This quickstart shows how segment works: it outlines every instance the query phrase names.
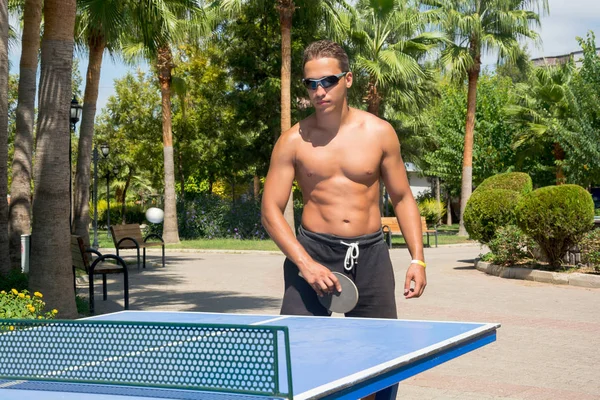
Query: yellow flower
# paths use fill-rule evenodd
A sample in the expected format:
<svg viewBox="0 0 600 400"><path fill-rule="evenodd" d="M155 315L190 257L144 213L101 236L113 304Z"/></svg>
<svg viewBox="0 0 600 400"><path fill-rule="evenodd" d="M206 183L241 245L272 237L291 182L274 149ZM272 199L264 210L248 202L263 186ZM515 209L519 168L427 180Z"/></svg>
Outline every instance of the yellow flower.
<svg viewBox="0 0 600 400"><path fill-rule="evenodd" d="M31 299L31 296L30 295L26 295L27 300L28 299Z"/></svg>
<svg viewBox="0 0 600 400"><path fill-rule="evenodd" d="M20 298L25 298L25 294L21 293L19 293L18 296Z"/></svg>
<svg viewBox="0 0 600 400"><path fill-rule="evenodd" d="M41 298L44 296L39 292L34 292L34 296Z"/></svg>
<svg viewBox="0 0 600 400"><path fill-rule="evenodd" d="M58 310L57 309L53 309L52 312L52 314L57 314L58 312Z"/></svg>
<svg viewBox="0 0 600 400"><path fill-rule="evenodd" d="M9 330L12 331L14 330L14 326L9 326Z"/></svg>
<svg viewBox="0 0 600 400"><path fill-rule="evenodd" d="M43 319L43 316L40 315L39 317L38 315L38 319Z"/></svg>
<svg viewBox="0 0 600 400"><path fill-rule="evenodd" d="M12 293L16 295L20 293L15 289L14 288L10 291L12 291Z"/></svg>
<svg viewBox="0 0 600 400"><path fill-rule="evenodd" d="M2 290L0 293L1 294L6 294L6 291Z"/></svg>
<svg viewBox="0 0 600 400"><path fill-rule="evenodd" d="M35 312L35 308L33 306L30 305L29 304L28 309L31 313Z"/></svg>

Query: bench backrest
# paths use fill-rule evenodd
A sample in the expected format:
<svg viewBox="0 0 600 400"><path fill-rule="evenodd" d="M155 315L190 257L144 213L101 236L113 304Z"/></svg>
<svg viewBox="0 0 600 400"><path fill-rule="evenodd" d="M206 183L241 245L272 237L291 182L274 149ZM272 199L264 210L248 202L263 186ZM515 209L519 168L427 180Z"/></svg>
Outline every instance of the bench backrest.
<svg viewBox="0 0 600 400"><path fill-rule="evenodd" d="M391 232L396 233L400 233L401 231L396 217L381 217L381 221L382 227L384 226L388 226ZM421 226L422 232L425 232L429 230L427 226L426 219L425 217L421 217Z"/></svg>
<svg viewBox="0 0 600 400"><path fill-rule="evenodd" d="M88 253L85 252L85 245L82 238L76 235L71 235L71 245L72 261L73 267L83 270L88 273L89 262Z"/></svg>
<svg viewBox="0 0 600 400"><path fill-rule="evenodd" d="M398 222L396 217L381 217L381 221L382 227L386 226L389 228L391 232L401 232Z"/></svg>
<svg viewBox="0 0 600 400"><path fill-rule="evenodd" d="M139 243L143 243L143 239L141 229L139 224L126 224L122 225L112 225L110 228L114 245L116 247L118 242L123 238L128 237L135 239ZM121 245L134 245L134 243L128 240L121 243Z"/></svg>

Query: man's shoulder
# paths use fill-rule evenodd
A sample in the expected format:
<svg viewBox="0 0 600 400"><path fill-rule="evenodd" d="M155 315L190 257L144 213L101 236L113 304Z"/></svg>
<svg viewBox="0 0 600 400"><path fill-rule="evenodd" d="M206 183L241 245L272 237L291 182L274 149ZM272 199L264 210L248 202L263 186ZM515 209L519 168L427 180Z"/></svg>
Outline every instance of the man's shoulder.
<svg viewBox="0 0 600 400"><path fill-rule="evenodd" d="M352 109L355 114L355 121L361 128L370 133L378 135L384 135L392 133L395 134L394 129L390 123L383 119L375 115L363 110L357 109Z"/></svg>

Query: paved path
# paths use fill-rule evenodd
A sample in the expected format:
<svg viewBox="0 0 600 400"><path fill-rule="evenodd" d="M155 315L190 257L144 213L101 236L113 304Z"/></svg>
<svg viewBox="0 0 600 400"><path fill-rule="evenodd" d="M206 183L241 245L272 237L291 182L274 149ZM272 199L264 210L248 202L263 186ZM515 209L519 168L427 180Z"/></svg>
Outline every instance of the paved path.
<svg viewBox="0 0 600 400"><path fill-rule="evenodd" d="M408 301L402 297L402 288L409 255L405 249L393 249L392 258L396 271L398 308L400 319L452 320L501 323L497 342L405 381L399 390L399 398L425 400L463 399L467 400L550 399L600 400L600 290L503 279L485 274L474 269L472 260L482 251L476 245L426 249L429 283L423 298ZM283 255L270 253L237 254L177 252L167 250L167 268L151 267L141 273L132 268L131 281L131 310L171 310L278 314L283 287L281 268ZM96 288L97 308L99 313L122 310L122 297L119 284L109 284L109 301L101 301L101 286Z"/></svg>

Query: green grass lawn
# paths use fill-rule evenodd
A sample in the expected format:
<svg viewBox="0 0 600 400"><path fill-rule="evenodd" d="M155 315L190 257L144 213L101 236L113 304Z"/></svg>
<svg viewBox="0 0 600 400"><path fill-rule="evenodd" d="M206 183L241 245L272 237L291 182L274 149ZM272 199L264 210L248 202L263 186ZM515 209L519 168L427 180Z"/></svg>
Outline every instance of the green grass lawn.
<svg viewBox="0 0 600 400"><path fill-rule="evenodd" d="M165 248L172 249L204 249L227 250L252 250L277 251L278 249L273 240L250 240L228 239L196 239L192 240L182 240L180 244L167 244ZM448 227L443 224L444 229L438 229L438 244L442 245L447 244L476 243L475 242L456 235L458 231L458 224ZM101 248L114 248L112 239L108 238L106 231L98 231L98 240ZM403 237L393 237L392 242L393 247L400 247L407 246ZM435 238L430 235L430 245L435 246ZM90 232L90 240L93 241L93 232ZM426 243L426 236L423 241Z"/></svg>

